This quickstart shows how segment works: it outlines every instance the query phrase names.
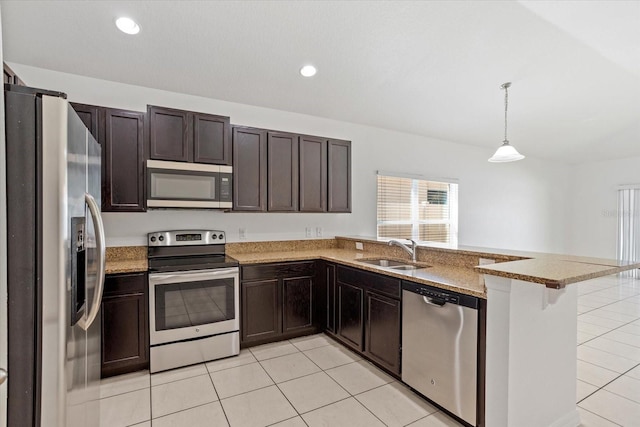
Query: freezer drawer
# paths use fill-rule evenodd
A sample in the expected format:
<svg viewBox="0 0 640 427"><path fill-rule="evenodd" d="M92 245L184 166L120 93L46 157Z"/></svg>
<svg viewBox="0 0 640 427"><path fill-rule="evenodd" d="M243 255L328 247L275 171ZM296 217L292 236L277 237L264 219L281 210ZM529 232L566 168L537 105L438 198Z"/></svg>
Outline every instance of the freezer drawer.
<svg viewBox="0 0 640 427"><path fill-rule="evenodd" d="M402 364L402 380L420 393L472 425L476 425L477 383L477 358L478 312L476 308L462 305L468 298L456 294L427 291L419 285L409 284L410 291L403 285Z"/></svg>

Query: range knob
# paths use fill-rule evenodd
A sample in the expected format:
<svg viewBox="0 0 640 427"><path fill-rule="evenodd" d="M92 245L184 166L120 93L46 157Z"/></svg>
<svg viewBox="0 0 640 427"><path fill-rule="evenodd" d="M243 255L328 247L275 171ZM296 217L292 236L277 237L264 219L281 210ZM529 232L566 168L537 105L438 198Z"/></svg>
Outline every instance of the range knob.
<svg viewBox="0 0 640 427"><path fill-rule="evenodd" d="M215 240L216 238L217 240L217 235L213 234L212 234L211 238Z"/></svg>
<svg viewBox="0 0 640 427"><path fill-rule="evenodd" d="M160 235L162 236L159 236L158 240L161 242L164 241L164 236Z"/></svg>
<svg viewBox="0 0 640 427"><path fill-rule="evenodd" d="M223 239L224 237L223 233L222 235L221 233L218 237L220 238L218 239Z"/></svg>
<svg viewBox="0 0 640 427"><path fill-rule="evenodd" d="M156 241L156 237L154 236L153 235L150 239L151 242L155 242Z"/></svg>

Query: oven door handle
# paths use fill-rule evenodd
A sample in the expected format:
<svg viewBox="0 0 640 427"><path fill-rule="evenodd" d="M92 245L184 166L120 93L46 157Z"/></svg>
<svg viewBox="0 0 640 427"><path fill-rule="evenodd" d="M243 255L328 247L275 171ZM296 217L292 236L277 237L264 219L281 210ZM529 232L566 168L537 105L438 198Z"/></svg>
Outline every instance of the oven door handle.
<svg viewBox="0 0 640 427"><path fill-rule="evenodd" d="M149 275L149 281L151 285L156 285L204 280L214 278L219 278L222 276L231 277L235 277L239 271L237 267L230 267L232 268L227 268L208 270L200 270L188 272L173 273L153 273Z"/></svg>

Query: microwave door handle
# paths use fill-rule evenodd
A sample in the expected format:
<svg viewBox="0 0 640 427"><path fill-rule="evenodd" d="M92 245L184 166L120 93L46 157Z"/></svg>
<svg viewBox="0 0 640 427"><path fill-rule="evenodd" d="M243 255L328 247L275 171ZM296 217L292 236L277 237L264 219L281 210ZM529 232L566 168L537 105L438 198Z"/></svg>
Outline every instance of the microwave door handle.
<svg viewBox="0 0 640 427"><path fill-rule="evenodd" d="M214 277L225 276L232 276L237 274L239 270L235 267L230 268L193 272L186 272L178 274L172 273L164 273L150 274L149 279L151 284L163 284L174 283L184 281L195 281Z"/></svg>
<svg viewBox="0 0 640 427"><path fill-rule="evenodd" d="M105 281L106 261L106 247L104 227L101 215L100 208L95 199L91 194L85 193L85 201L90 211L96 234L96 244L98 252L98 259L99 263L97 277L97 282L90 311L87 315L79 320L78 324L86 331L95 320L99 311L101 305Z"/></svg>

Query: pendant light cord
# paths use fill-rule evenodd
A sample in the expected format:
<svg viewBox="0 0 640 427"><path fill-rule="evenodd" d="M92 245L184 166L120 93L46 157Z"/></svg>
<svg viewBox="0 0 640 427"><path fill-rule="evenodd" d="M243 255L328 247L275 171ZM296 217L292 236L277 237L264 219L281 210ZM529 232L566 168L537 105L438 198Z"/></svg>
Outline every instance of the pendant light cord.
<svg viewBox="0 0 640 427"><path fill-rule="evenodd" d="M504 88L505 92L505 128L504 126L505 131L505 135L504 140L503 142L508 143L507 134L507 118L508 98L508 88L510 85L510 83L506 83L501 86Z"/></svg>

